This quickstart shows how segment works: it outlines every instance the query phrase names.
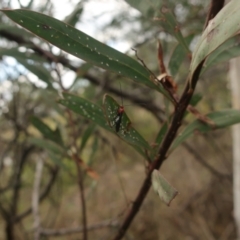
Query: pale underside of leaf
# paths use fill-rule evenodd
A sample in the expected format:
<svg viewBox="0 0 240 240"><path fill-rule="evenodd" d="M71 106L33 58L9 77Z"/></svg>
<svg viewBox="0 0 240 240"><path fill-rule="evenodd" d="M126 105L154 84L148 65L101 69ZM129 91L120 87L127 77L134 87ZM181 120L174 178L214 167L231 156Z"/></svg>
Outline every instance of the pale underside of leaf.
<svg viewBox="0 0 240 240"><path fill-rule="evenodd" d="M152 183L154 191L158 194L160 198L165 204L169 206L172 200L177 196L178 192L175 188L171 186L171 185L162 175L159 171L155 169L152 173Z"/></svg>

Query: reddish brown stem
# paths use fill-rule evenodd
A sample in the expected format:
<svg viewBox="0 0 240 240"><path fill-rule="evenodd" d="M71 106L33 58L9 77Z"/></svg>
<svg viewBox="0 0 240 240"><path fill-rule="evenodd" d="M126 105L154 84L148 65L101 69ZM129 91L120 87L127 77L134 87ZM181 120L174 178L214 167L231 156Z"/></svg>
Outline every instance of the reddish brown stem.
<svg viewBox="0 0 240 240"><path fill-rule="evenodd" d="M150 168L148 173L133 205L125 219L117 234L113 239L116 240L121 240L137 213L141 206L141 205L145 198L151 186L151 175L154 169L159 169L166 157L167 152L170 146L176 135L177 131L181 125L182 120L185 112L190 101L196 86L202 67L204 63L205 58L198 66L194 72L191 79L187 79L187 83L182 95L179 101L175 107L175 111L173 117L170 127L166 134L164 139L160 147L159 152L158 158L155 160ZM224 0L212 0L212 4L211 4L207 20L206 27L209 21L220 11L224 4L218 4L219 8L216 9L215 7L218 2L224 3Z"/></svg>
<svg viewBox="0 0 240 240"><path fill-rule="evenodd" d="M72 158L75 162L77 170L78 181L78 185L80 194L81 206L82 212L82 216L83 234L83 240L87 240L88 239L87 224L87 217L86 204L84 190L84 176L83 172L80 167L80 163L83 161L78 157L78 154L72 154ZM74 123L72 117L71 111L69 110L67 110L69 121L71 125L72 133L74 139L73 140L73 145L76 151L77 151L77 145L75 135L75 130Z"/></svg>

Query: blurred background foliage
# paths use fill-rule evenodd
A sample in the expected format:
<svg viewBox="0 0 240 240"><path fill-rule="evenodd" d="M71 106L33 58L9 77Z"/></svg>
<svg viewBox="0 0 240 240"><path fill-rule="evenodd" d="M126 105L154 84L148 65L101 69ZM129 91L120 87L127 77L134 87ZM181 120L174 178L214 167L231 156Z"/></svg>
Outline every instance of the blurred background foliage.
<svg viewBox="0 0 240 240"><path fill-rule="evenodd" d="M81 203L78 186L78 173L73 154L78 154L83 177L89 233L89 239L108 239L115 234L128 207L134 199L145 176L145 160L140 154L117 137L58 104L64 90L101 105L103 95L107 93L115 98L119 103L123 102L134 127L142 134L149 143L153 144L159 128L168 117L172 110L160 94L138 83L93 66L66 53L18 27L1 13L0 30L1 43L0 54L1 59L0 89L0 239L32 239L37 236L33 224L40 224L40 239L79 239L82 235L82 216ZM181 193L173 202L170 208L164 205L152 190L147 197L139 213L131 226L124 239L153 239L220 240L235 239L235 229L233 220L231 135L228 128L204 134L196 132L192 138L184 143L169 156L161 171L171 184ZM91 0L69 1L65 12L64 4L53 0L37 1L20 1L2 0L0 8L22 8L37 11L57 18L89 34L95 38L135 58L135 53L130 48L136 48L140 57L156 76L160 74L157 55L157 39L161 40L164 53L164 60L167 67L177 43L176 40L159 25L157 18L159 9L149 2L149 9L144 16L122 1L97 1ZM202 98L197 107L202 114L230 107L231 101L227 78L228 63L224 62L214 66L202 75L196 90ZM183 0L179 1L169 1L184 36L189 38L190 49L193 50L198 38L202 32L207 13L209 1ZM183 89L189 69L190 59L186 56L174 75L180 93ZM38 178L38 166L42 166L41 183L39 187L40 202L38 212L33 211L34 185ZM194 119L190 114L184 121L185 126ZM65 229L67 236L62 233L58 229ZM108 4L115 7L103 9ZM42 129L42 134L36 129Z"/></svg>

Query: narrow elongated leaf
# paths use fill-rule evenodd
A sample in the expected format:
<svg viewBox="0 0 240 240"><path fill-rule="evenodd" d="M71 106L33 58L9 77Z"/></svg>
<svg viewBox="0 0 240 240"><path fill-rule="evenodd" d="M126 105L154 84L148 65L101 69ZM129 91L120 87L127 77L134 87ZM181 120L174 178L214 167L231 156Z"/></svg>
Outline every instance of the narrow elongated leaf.
<svg viewBox="0 0 240 240"><path fill-rule="evenodd" d="M102 109L99 105L93 103L85 99L71 94L65 93L63 93L63 95L64 99L59 99L59 103L70 109L76 113L79 114L85 118L99 125L107 130L112 131L112 130L107 123Z"/></svg>
<svg viewBox="0 0 240 240"><path fill-rule="evenodd" d="M1 48L0 49L0 55L11 56L15 58L18 62L31 72L36 75L39 79L43 81L52 89L53 89L51 82L53 81L52 77L49 71L47 71L47 69L43 67L44 62L45 63L44 59L35 54L27 52L20 52L18 48L5 49Z"/></svg>
<svg viewBox="0 0 240 240"><path fill-rule="evenodd" d="M240 27L239 21L240 1L238 0L232 0L217 14L215 18L211 20L208 26L205 30L200 39L194 52L190 68L190 76L191 76L200 63L211 53L215 50L226 41L234 36L239 33Z"/></svg>
<svg viewBox="0 0 240 240"><path fill-rule="evenodd" d="M161 144L162 140L163 140L168 129L168 124L170 123L165 121L161 127L155 140L155 147L151 153L150 158L153 161L158 153L160 144Z"/></svg>
<svg viewBox="0 0 240 240"><path fill-rule="evenodd" d="M204 64L204 68L202 70L201 74L202 74L208 70L212 66L222 62L226 62L233 58L238 57L240 54L240 46L239 35L237 35L237 36L228 40L224 43L217 49L211 54L209 56Z"/></svg>
<svg viewBox="0 0 240 240"><path fill-rule="evenodd" d="M119 126L119 131L116 130L116 122L115 120L117 116L120 105L110 96L106 94L104 97L103 103L107 121L109 125L118 136L123 139L127 142L135 146L137 146L146 149L151 149L151 148L147 141L138 133L136 129L133 128L130 120L124 110L121 117L121 120Z"/></svg>
<svg viewBox="0 0 240 240"><path fill-rule="evenodd" d="M145 17L149 18L153 18L156 14L159 15L159 20L156 22L158 23L169 33L173 35L182 46L185 51L189 53L189 50L184 38L183 37L181 33L179 25L176 20L174 15L171 10L172 9L168 6L169 2L165 1L157 0L159 1L153 0L138 1L136 0L125 0L128 4L140 11Z"/></svg>
<svg viewBox="0 0 240 240"><path fill-rule="evenodd" d="M156 145L160 146L159 145L162 141L165 135L168 128L168 123L170 122L165 122L162 126L157 136L155 141Z"/></svg>
<svg viewBox="0 0 240 240"><path fill-rule="evenodd" d="M57 127L55 131L54 132L51 128L38 118L33 116L32 118L31 116L31 123L42 133L44 137L60 145L61 146L63 146L63 143L62 139L61 134L58 128Z"/></svg>
<svg viewBox="0 0 240 240"><path fill-rule="evenodd" d="M202 95L201 95L197 93L198 94L194 94L190 101L190 105L192 106L196 106L202 99Z"/></svg>
<svg viewBox="0 0 240 240"><path fill-rule="evenodd" d="M154 191L158 194L160 198L165 204L169 206L171 202L176 196L178 193L178 191L170 185L170 184L162 175L158 170L154 170L152 173L152 183Z"/></svg>
<svg viewBox="0 0 240 240"><path fill-rule="evenodd" d="M52 80L53 82L51 75L49 71L48 71L43 67L37 63L37 64L34 63L32 64L31 65L27 59L17 59L17 61L25 67L31 72L36 75L39 79L46 83L52 90L53 88L51 82Z"/></svg>
<svg viewBox="0 0 240 240"><path fill-rule="evenodd" d="M30 137L29 140L30 143L32 143L37 146L52 153L53 154L59 157L63 157L64 153L65 150L60 146L53 142L45 139L35 138L34 137Z"/></svg>
<svg viewBox="0 0 240 240"><path fill-rule="evenodd" d="M186 57L187 54L185 49L183 48L181 44L178 44L175 48L173 52L168 66L170 70L172 76L174 77L177 73L182 63ZM192 40L194 36L195 35L191 35L185 38L185 40L187 45L189 45Z"/></svg>
<svg viewBox="0 0 240 240"><path fill-rule="evenodd" d="M155 1L151 1L151 2L147 0L146 1L132 0L125 0L128 4L136 9L141 12L142 15L148 18L152 17L156 11L156 9L160 9L162 5L162 1L161 0Z"/></svg>
<svg viewBox="0 0 240 240"><path fill-rule="evenodd" d="M109 125L118 136L123 139L127 142L133 145L144 148L145 149L151 149L150 145L148 143L137 131L137 130L132 127L131 122L124 110L122 113L121 120L119 126L119 131L116 130L116 124L115 120L118 113L118 109L120 108L120 105L110 96L106 94L104 97L103 103L106 116Z"/></svg>
<svg viewBox="0 0 240 240"><path fill-rule="evenodd" d="M52 162L66 171L70 171L69 167L63 162L63 158L60 156L58 156L52 153L53 152L48 152L48 155L49 157Z"/></svg>
<svg viewBox="0 0 240 240"><path fill-rule="evenodd" d="M17 37L22 36L20 37L24 39L24 40L28 42L33 36L32 34L28 32L23 29L16 26L10 26L9 24L5 24L1 23L0 28L0 35L1 35L5 36L6 32L8 34L10 34L14 36L19 36Z"/></svg>
<svg viewBox="0 0 240 240"><path fill-rule="evenodd" d="M84 132L82 138L80 149L84 149L85 146L88 140L93 132L95 128L95 124L91 124Z"/></svg>
<svg viewBox="0 0 240 240"><path fill-rule="evenodd" d="M155 89L161 91L161 88L149 80L149 72L140 63L128 56L98 41L84 33L67 24L49 16L35 12L26 10L2 10L8 17L23 27L45 40L65 51L75 56L91 63L101 68L112 71Z"/></svg>
<svg viewBox="0 0 240 240"><path fill-rule="evenodd" d="M97 151L98 147L98 139L96 136L95 138L92 145L91 150L92 150L88 160L88 165L91 165L93 163L94 157Z"/></svg>
<svg viewBox="0 0 240 240"><path fill-rule="evenodd" d="M62 108L56 101L56 92L50 91L46 91L46 89L40 88L38 90L38 94L37 101L41 102L42 104L46 106L50 109L55 110L59 115L63 116L64 114L64 112Z"/></svg>
<svg viewBox="0 0 240 240"><path fill-rule="evenodd" d="M114 127L110 123L111 119L106 117L104 112L100 106L93 103L83 98L67 93L63 93L64 100L60 98L59 103L70 109L76 113L91 121L109 131L118 135L122 139L133 146L141 155L146 155L144 149L150 149L149 145L138 132L129 125L129 131L126 131L126 133L123 131L118 134L115 131ZM119 105L108 95L108 102L104 101L104 108L105 110L107 105L108 107L109 101L114 110L111 111L111 116L114 118L116 112ZM126 123L126 116L124 116L124 123ZM127 118L129 122L131 121ZM106 111L109 111L110 107L109 109ZM106 120L109 119L109 123L108 120Z"/></svg>
<svg viewBox="0 0 240 240"><path fill-rule="evenodd" d="M28 141L33 144L40 148L41 148L47 152L51 161L55 164L59 166L65 170L68 170L68 168L62 161L65 154L64 149L58 145L57 146L54 142L43 139L35 138L31 137Z"/></svg>
<svg viewBox="0 0 240 240"><path fill-rule="evenodd" d="M173 143L171 149L171 151L181 144L181 143L194 134L194 132L199 132L204 133L220 128L224 128L240 122L240 112L239 110L229 109L230 110L225 110L217 112L213 112L209 114L205 115L216 124L214 129L210 126L201 122L202 121L196 120L187 126L177 137Z"/></svg>
<svg viewBox="0 0 240 240"><path fill-rule="evenodd" d="M0 48L0 55L11 56L17 59L23 60L23 59L31 61L31 62L43 64L46 63L46 60L38 55L34 53L26 51L27 52L23 52L19 51L19 47L14 47L12 48ZM29 45L25 45L26 49L30 46Z"/></svg>
<svg viewBox="0 0 240 240"><path fill-rule="evenodd" d="M83 5L81 1L75 6L75 7L72 13L65 18L64 22L72 26L75 26L77 22L78 22L83 11Z"/></svg>

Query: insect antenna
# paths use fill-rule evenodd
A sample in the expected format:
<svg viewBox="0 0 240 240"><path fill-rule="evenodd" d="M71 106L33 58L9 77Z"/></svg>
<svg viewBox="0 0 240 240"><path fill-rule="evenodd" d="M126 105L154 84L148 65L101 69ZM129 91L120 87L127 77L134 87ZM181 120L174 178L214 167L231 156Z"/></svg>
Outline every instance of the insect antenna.
<svg viewBox="0 0 240 240"><path fill-rule="evenodd" d="M123 100L122 95L121 82L119 82L120 89L121 95L121 103L123 107Z"/></svg>

